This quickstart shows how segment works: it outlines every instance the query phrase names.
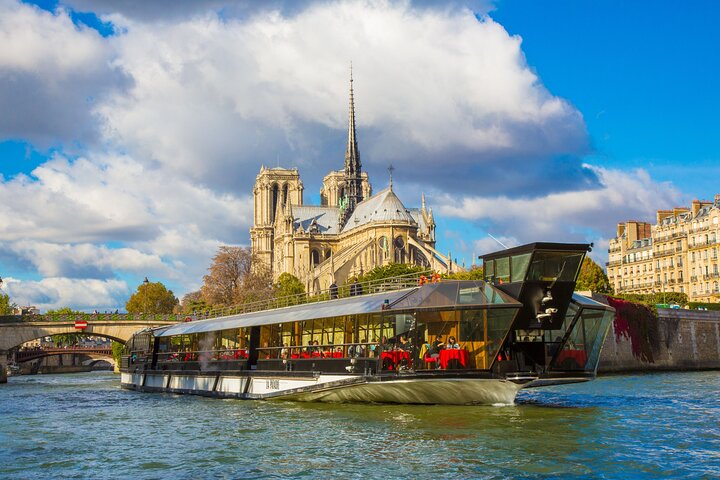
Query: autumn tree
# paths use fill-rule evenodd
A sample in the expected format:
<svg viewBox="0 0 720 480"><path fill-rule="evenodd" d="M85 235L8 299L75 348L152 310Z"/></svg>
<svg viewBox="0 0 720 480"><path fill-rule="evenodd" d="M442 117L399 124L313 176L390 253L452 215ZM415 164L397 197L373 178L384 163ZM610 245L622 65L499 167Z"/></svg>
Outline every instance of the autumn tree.
<svg viewBox="0 0 720 480"><path fill-rule="evenodd" d="M221 246L213 259L208 274L203 277L204 283L200 290L204 301L213 306L225 306L265 299L272 295L272 278L269 268L253 256L249 248L225 246Z"/></svg>
<svg viewBox="0 0 720 480"><path fill-rule="evenodd" d="M580 271L576 285L576 290L587 290L598 293L611 293L611 287L607 276L601 267L589 257L585 257L582 265Z"/></svg>
<svg viewBox="0 0 720 480"><path fill-rule="evenodd" d="M162 314L173 313L174 308L178 303L177 297L160 282L148 282L147 280L138 286L137 290L130 298L126 304L126 309L128 313L139 313Z"/></svg>

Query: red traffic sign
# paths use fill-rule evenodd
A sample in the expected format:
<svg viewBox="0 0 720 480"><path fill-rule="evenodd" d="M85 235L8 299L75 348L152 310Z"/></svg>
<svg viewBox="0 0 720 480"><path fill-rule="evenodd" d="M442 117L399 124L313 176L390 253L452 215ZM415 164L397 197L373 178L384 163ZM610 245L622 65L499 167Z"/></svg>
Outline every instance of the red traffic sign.
<svg viewBox="0 0 720 480"><path fill-rule="evenodd" d="M86 329L88 325L87 321L83 320L76 320L75 323L75 328L78 329L82 330Z"/></svg>

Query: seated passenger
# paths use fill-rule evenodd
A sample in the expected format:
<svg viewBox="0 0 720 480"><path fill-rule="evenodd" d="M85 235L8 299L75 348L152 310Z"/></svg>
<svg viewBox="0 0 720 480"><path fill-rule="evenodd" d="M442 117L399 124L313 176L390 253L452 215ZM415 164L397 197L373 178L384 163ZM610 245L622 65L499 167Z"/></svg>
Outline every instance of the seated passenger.
<svg viewBox="0 0 720 480"><path fill-rule="evenodd" d="M454 336L450 336L448 339L448 342L445 348L450 349L454 349L458 350L462 348L460 346L457 342Z"/></svg>
<svg viewBox="0 0 720 480"><path fill-rule="evenodd" d="M365 355L365 347L366 339L363 338L360 344L350 346L348 351L348 355L351 357L364 357Z"/></svg>
<svg viewBox="0 0 720 480"><path fill-rule="evenodd" d="M411 345L404 335L400 335L396 347L399 350L407 351L409 350Z"/></svg>
<svg viewBox="0 0 720 480"><path fill-rule="evenodd" d="M280 352L280 358L283 359L287 359L289 354L289 351L286 343L283 343L283 347Z"/></svg>

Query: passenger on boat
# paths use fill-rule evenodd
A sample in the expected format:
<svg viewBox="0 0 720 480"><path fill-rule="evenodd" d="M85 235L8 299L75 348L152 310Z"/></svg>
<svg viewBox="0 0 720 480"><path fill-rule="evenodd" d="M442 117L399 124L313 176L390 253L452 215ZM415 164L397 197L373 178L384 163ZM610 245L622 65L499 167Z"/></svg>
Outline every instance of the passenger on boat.
<svg viewBox="0 0 720 480"><path fill-rule="evenodd" d="M445 348L450 349L457 349L457 350L461 349L460 345L457 342L454 336L451 336L448 338L448 342Z"/></svg>
<svg viewBox="0 0 720 480"><path fill-rule="evenodd" d="M400 335L398 341L396 345L396 349L401 350L407 351L410 350L411 344L406 338L405 335Z"/></svg>
<svg viewBox="0 0 720 480"><path fill-rule="evenodd" d="M289 351L286 343L283 343L283 347L280 352L280 358L283 359L287 359L289 355Z"/></svg>
<svg viewBox="0 0 720 480"><path fill-rule="evenodd" d="M349 356L352 357L365 357L365 347L366 339L363 338L360 344L350 346L349 351Z"/></svg>

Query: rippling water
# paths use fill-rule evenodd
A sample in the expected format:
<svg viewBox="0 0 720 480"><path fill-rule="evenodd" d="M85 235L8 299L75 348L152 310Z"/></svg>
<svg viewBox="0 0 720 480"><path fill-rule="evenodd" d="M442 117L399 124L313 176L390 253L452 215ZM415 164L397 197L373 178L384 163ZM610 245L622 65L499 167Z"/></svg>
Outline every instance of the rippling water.
<svg viewBox="0 0 720 480"><path fill-rule="evenodd" d="M720 371L608 377L586 384L523 391L513 407L466 407L302 404L298 403L222 400L164 394L146 394L120 390L119 377L108 373L12 377L9 384L0 386L0 478L483 478L555 478L559 477L650 478L720 478Z"/></svg>

